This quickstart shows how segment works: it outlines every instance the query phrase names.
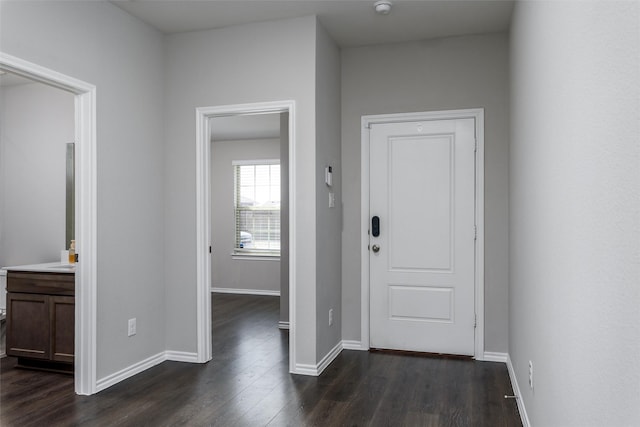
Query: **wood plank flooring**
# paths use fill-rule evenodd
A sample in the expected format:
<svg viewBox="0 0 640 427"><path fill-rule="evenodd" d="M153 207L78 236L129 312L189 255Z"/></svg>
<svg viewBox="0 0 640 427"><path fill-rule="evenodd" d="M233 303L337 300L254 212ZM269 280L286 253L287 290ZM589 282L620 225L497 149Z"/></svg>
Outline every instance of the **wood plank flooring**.
<svg viewBox="0 0 640 427"><path fill-rule="evenodd" d="M288 333L278 329L278 297L213 294L214 359L206 365L166 362L93 396L75 396L71 376L16 369L14 358L2 358L0 378L0 425L5 426L366 426L521 426L516 403L502 396L512 393L506 366L500 363L344 350L319 378L288 374Z"/></svg>

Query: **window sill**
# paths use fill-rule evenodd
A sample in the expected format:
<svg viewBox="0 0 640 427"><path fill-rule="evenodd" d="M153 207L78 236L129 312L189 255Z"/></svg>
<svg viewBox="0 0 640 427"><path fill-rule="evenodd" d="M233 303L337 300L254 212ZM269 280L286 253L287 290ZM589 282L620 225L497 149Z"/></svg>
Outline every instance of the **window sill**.
<svg viewBox="0 0 640 427"><path fill-rule="evenodd" d="M270 254L248 253L231 253L232 259L237 260L251 260L272 261L280 261L280 255Z"/></svg>

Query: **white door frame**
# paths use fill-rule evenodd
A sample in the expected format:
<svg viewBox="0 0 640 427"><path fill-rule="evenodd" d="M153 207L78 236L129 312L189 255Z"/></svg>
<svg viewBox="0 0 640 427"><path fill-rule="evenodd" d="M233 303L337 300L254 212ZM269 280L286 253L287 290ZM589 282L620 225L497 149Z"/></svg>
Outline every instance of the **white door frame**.
<svg viewBox="0 0 640 427"><path fill-rule="evenodd" d="M210 150L210 118L242 115L289 112L289 117L289 235L289 364L290 372L295 373L296 311L295 312L296 294L295 270L296 264L295 235L295 215L296 211L295 172L296 159L295 154L296 141L295 122L295 100L203 107L196 109L196 237L197 323L197 362L204 363L212 359L211 300L211 260L209 251L211 230L210 179L211 173Z"/></svg>
<svg viewBox="0 0 640 427"><path fill-rule="evenodd" d="M96 393L97 280L97 235L96 126L96 86L10 55L0 52L0 69L70 92L75 95L76 185L75 189L76 249L80 256L75 275L75 393L83 395L90 395Z"/></svg>
<svg viewBox="0 0 640 427"><path fill-rule="evenodd" d="M472 109L377 115L362 116L361 123L361 270L361 348L367 351L370 347L370 288L369 265L369 212L370 190L369 185L370 163L370 125L377 124L417 121L424 121L473 118L475 122L476 148L475 167L475 222L477 229L477 238L475 244L475 304L476 324L474 350L474 358L478 360L484 360L484 108Z"/></svg>

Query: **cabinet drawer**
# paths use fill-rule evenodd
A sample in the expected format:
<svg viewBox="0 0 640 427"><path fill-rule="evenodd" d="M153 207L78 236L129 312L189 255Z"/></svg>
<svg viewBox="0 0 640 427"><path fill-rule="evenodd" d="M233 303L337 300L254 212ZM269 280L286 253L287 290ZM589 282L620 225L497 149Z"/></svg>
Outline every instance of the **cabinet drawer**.
<svg viewBox="0 0 640 427"><path fill-rule="evenodd" d="M10 292L71 296L75 296L75 274L63 273L45 273L33 272L9 271L7 275L7 291Z"/></svg>

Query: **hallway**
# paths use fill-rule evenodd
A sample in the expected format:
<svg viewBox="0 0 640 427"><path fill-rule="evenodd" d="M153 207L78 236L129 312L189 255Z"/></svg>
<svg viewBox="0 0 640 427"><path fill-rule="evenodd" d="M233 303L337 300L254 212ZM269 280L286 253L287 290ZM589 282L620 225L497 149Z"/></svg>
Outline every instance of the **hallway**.
<svg viewBox="0 0 640 427"><path fill-rule="evenodd" d="M14 369L15 358L2 358L0 405L0 425L7 426L76 425L103 426L173 426L177 425L256 426L370 425L441 426L520 426L515 402L502 397L512 393L505 364L498 363L410 356L373 352L343 351L320 377L295 376L288 373L288 333L277 328L279 302L277 297L213 294L214 358L206 365L166 362L93 396L76 396L73 391L73 378L60 374Z"/></svg>

